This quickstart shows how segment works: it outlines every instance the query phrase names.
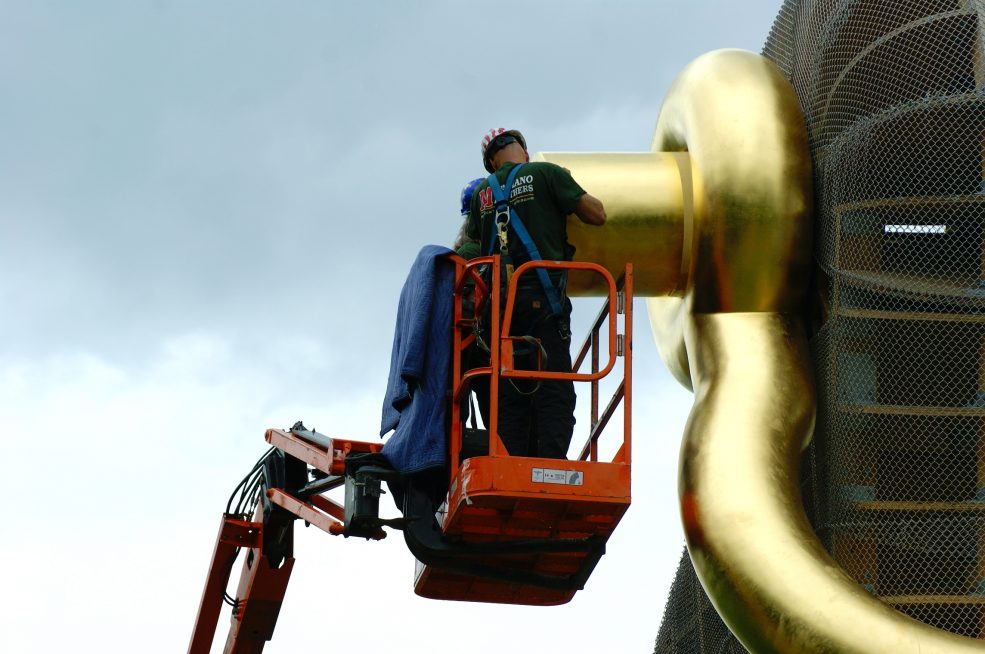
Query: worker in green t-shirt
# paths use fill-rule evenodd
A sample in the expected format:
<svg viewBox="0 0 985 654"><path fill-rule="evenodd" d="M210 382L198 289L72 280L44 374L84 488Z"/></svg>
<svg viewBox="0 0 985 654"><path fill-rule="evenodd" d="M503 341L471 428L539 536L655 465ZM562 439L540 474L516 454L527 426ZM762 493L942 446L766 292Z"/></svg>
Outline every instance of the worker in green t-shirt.
<svg viewBox="0 0 985 654"><path fill-rule="evenodd" d="M602 226L607 218L601 201L587 193L572 177L569 171L555 164L544 162L530 163L525 141L520 131L500 128L489 131L482 140L482 154L484 167L503 185L516 166L521 166L508 192L509 204L524 225L542 259L570 261L575 250L567 240L567 216L572 213L585 224ZM571 381L546 380L538 382L502 379L499 390L499 436L511 455L565 459L574 427L575 392ZM550 293L542 279L532 272L525 274L517 283L518 288L510 332L510 336L532 336L540 342L540 369L555 372L570 372L572 368L570 353L570 302L564 292L565 276L557 270L547 276L560 311L552 311ZM483 181L474 191L465 235L480 242L482 254L500 254L500 244L494 229L496 202L488 181ZM514 345L514 362L517 369L535 369L537 364L537 351L530 344ZM517 267L531 258L512 226L508 231L508 253L513 265Z"/></svg>
<svg viewBox="0 0 985 654"><path fill-rule="evenodd" d="M467 236L466 231L471 203L472 198L476 189L484 180L484 178L477 178L472 180L462 188L460 203L462 223L459 231L452 247L458 255L466 259L471 259L481 256L480 245L478 239L474 239Z"/></svg>
<svg viewBox="0 0 985 654"><path fill-rule="evenodd" d="M471 201L477 187L483 182L485 178L476 178L467 183L462 189L460 201L462 224L452 247L460 257L469 260L481 256L479 240L468 237L466 232ZM471 383L470 400L473 393L484 425L489 426L489 408L490 398L488 377L475 377ZM489 353L484 351L474 343L466 352L464 360L467 369L489 366ZM470 318L474 312L472 283L467 280L464 295L467 299L464 306ZM474 411L472 401L465 401L463 405L463 417ZM476 416L470 416L474 425Z"/></svg>

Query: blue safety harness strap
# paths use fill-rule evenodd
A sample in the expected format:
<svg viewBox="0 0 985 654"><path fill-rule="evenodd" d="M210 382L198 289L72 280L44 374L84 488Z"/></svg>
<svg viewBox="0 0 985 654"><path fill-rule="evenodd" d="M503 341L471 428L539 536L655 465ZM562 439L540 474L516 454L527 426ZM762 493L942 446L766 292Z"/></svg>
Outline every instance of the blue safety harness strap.
<svg viewBox="0 0 985 654"><path fill-rule="evenodd" d="M506 213L508 217L508 221L512 220L512 216L514 213L509 205L509 197L506 189L511 189L516 176L523 164L518 164L512 169L508 175L504 186L500 185L494 173L489 176L487 180L491 191L495 200L496 210L494 215L494 219L491 224L491 236L487 250L484 254L488 256L492 254L497 237L497 225L498 219L501 214Z"/></svg>
<svg viewBox="0 0 985 654"><path fill-rule="evenodd" d="M509 224L513 229L531 261L543 259L538 250L524 224L509 202L509 194L518 171L522 168L523 164L518 164L509 173L505 185L501 186L494 172L488 178L488 182L496 203L496 217L493 221L492 227L493 231L488 254L491 254L492 245L497 237L497 219L501 212L507 207L509 212ZM562 315L562 307L557 288L553 285L545 268L536 268L535 272L540 281L552 311L556 315Z"/></svg>

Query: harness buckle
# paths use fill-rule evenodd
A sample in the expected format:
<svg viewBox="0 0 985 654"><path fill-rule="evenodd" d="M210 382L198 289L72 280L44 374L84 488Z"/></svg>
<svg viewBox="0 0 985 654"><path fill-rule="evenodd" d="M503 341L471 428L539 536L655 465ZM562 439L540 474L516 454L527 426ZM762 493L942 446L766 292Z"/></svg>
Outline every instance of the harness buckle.
<svg viewBox="0 0 985 654"><path fill-rule="evenodd" d="M497 225L509 225L510 221L510 207L508 203L504 202L502 203L497 203L495 217L494 219Z"/></svg>
<svg viewBox="0 0 985 654"><path fill-rule="evenodd" d="M501 214L497 213L496 218L496 226L497 234L500 244L500 250L505 251L508 246L508 236L509 214L510 213L506 212L506 221L500 221L499 218Z"/></svg>

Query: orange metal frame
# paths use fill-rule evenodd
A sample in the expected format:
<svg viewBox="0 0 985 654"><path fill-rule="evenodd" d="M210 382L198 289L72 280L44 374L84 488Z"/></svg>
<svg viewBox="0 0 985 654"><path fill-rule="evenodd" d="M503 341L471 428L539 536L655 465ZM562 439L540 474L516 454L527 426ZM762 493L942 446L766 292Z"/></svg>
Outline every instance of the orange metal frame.
<svg viewBox="0 0 985 654"><path fill-rule="evenodd" d="M598 264L581 262L535 261L525 263L516 269L507 288L506 306L501 319L498 311L491 311L490 365L464 371L462 356L475 341L474 333L467 333L478 318L464 316L462 297L466 284L472 282L474 289L475 316L481 315L484 304L489 301L494 308L501 305L501 288L497 283L488 288L479 271L480 266L489 266L492 279L499 279L501 263L498 256L479 257L468 261L456 256L451 256L456 263L454 317L451 424L450 443L450 463L453 478L461 463L460 456L463 430L462 401L470 389L472 380L480 376L490 376L489 456L507 456L506 450L498 436L499 379L506 378L545 380L554 379L589 382L591 386L591 427L588 439L579 454L579 460L598 461L598 438L622 402L624 413L623 443L612 462L631 464L632 312L633 282L632 264L626 264L621 280L622 290L609 271ZM573 364L573 371L569 373L517 370L512 367L512 344L515 339L508 336L520 276L536 268L542 268L592 272L601 276L607 285L607 301L597 317ZM618 355L624 356L623 377L615 393L603 412L599 414L599 381L613 370ZM608 362L600 369L600 331L604 322L608 322ZM617 316L624 312L623 352L618 352ZM590 352L591 356L591 373L577 373Z"/></svg>
<svg viewBox="0 0 985 654"><path fill-rule="evenodd" d="M289 554L277 568L271 566L263 550L263 535L262 506L258 506L252 521L228 514L223 517L188 650L189 654L209 654L214 639L225 593L235 560L241 548L247 550L232 612L230 628L223 654L259 654L272 635L286 591L295 559ZM378 452L383 444L339 439L309 440L295 432L269 428L264 437L271 445L327 475L321 493L344 484L345 458L350 453ZM271 502L329 534L342 536L344 529L344 507L319 493L302 500L281 489L266 490L266 496ZM378 540L387 536L381 528L372 538Z"/></svg>
<svg viewBox="0 0 985 654"><path fill-rule="evenodd" d="M493 256L466 261L453 256L456 264L450 445L450 484L442 528L447 536L478 547L468 558L474 569L489 571L470 573L467 566L419 565L414 590L421 596L442 599L536 605L554 605L568 602L584 584L604 551L604 545L630 504L633 266L626 264L620 287L607 270L592 263L535 261L518 267L507 286L503 319L497 310L490 311L489 365L465 371L462 357L475 340L474 329L487 301L493 307L502 306L500 284L486 284L478 267L489 266L490 279L499 280L500 258ZM537 267L585 271L600 275L607 284L606 301L575 359L571 373L518 370L513 367L510 323L520 277ZM567 379L591 384L591 423L587 440L574 461L509 456L498 434L499 380L506 378L533 379ZM461 460L463 431L463 405L473 381L483 375L490 379L488 454ZM598 438L622 404L624 425L621 444L611 461L599 461ZM623 377L605 409L599 412L599 380L612 372L618 357L623 357ZM490 543L543 543L525 554L503 555ZM474 288L474 316L465 316L462 299L470 282ZM608 319L608 361L600 362L602 327ZM617 335L617 316L624 313L624 335ZM588 359L592 363L590 372L578 372Z"/></svg>

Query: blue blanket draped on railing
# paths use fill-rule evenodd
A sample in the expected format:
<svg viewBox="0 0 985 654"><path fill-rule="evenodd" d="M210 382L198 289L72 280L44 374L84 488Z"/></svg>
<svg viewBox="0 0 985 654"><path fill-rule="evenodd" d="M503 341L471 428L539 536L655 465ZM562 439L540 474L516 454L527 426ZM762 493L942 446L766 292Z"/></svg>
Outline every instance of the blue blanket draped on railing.
<svg viewBox="0 0 985 654"><path fill-rule="evenodd" d="M428 245L421 250L411 268L400 295L388 382L384 400L380 436L395 430L381 451L396 470L406 475L444 466L447 461L447 435L446 424L447 394L450 377L454 266L446 256L453 251L441 246Z"/></svg>

